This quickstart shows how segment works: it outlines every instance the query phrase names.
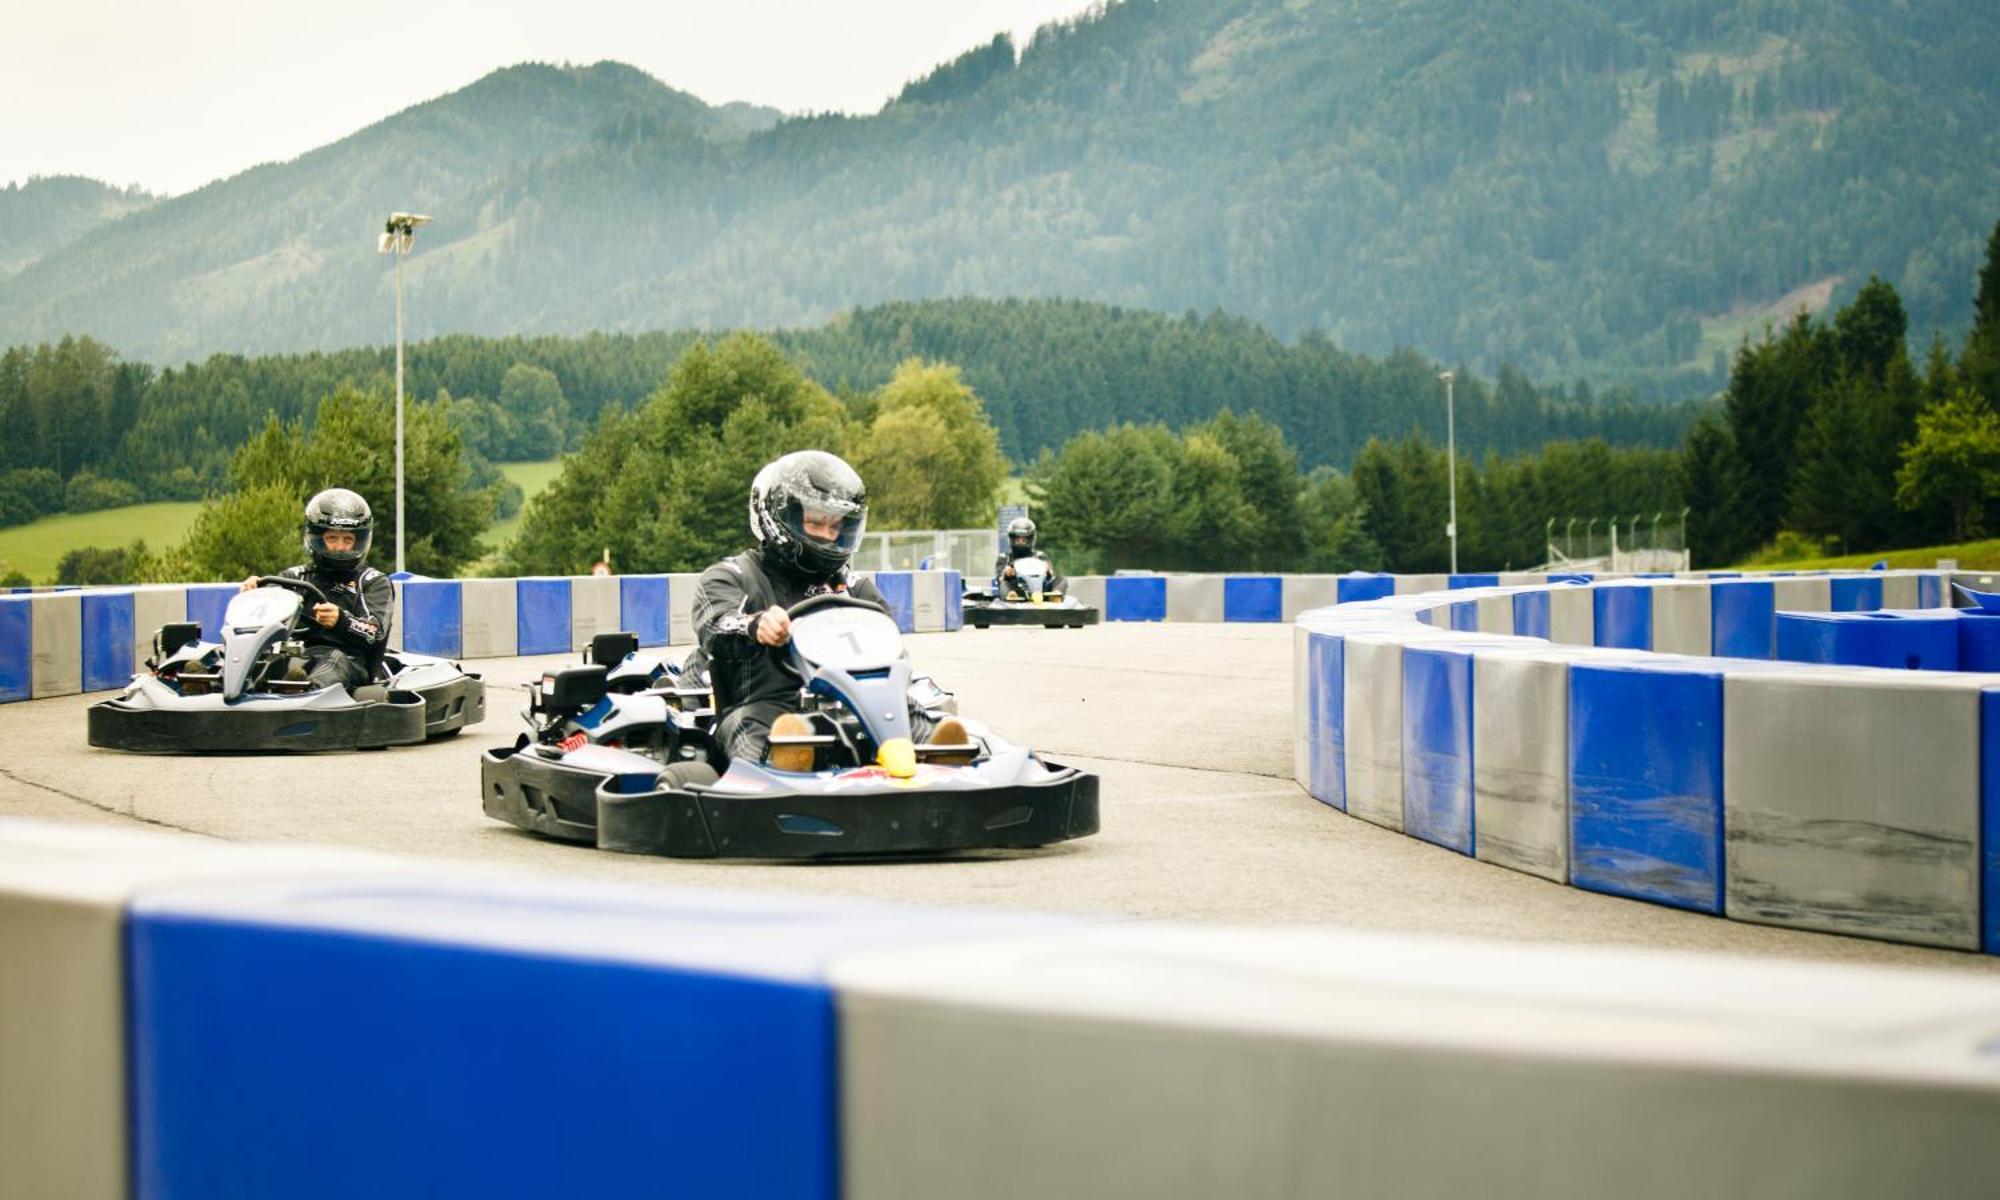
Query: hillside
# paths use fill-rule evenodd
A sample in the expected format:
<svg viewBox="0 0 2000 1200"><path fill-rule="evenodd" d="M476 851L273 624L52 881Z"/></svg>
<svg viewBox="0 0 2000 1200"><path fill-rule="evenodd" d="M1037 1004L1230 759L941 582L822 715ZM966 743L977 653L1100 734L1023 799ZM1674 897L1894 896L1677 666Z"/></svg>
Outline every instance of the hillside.
<svg viewBox="0 0 2000 1200"><path fill-rule="evenodd" d="M102 224L150 205L155 198L138 189L118 189L96 180L73 176L41 177L0 188L0 276L18 270Z"/></svg>
<svg viewBox="0 0 2000 1200"><path fill-rule="evenodd" d="M1719 358L1789 293L1841 303L1873 272L1898 286L1918 337L1963 331L1963 295L2000 201L2000 8L1988 1L1750 0L1126 0L1041 33L1017 55L1004 37L942 67L872 116L738 123L627 68L514 68L294 162L253 171L105 226L0 284L0 343L86 331L153 362L225 350L301 349L383 341L388 331L387 273L367 238L389 208L422 207L440 217L409 266L415 334L811 326L852 308L930 296L1073 297L1168 311L1224 309L1289 339L1316 329L1347 349L1378 355L1404 345L1490 372L1506 361L1537 377L1633 382L1649 393L1683 394L1715 385Z"/></svg>

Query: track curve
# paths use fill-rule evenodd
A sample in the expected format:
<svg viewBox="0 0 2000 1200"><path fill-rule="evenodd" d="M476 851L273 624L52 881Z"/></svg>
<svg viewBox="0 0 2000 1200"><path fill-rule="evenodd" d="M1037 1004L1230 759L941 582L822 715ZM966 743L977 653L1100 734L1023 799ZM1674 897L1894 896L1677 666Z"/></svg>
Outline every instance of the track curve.
<svg viewBox="0 0 2000 1200"><path fill-rule="evenodd" d="M911 636L914 661L960 695L962 710L1055 758L1090 768L1102 776L1103 833L1050 850L944 861L783 865L634 858L552 843L487 819L479 809L477 754L516 735L523 684L569 656L491 660L472 664L490 683L486 723L436 744L385 752L296 758L131 756L84 745L84 708L100 695L20 703L0 708L0 814L99 823L147 823L227 839L309 841L466 859L571 875L634 881L816 892L929 904L1059 910L1211 922L1320 923L1368 929L1681 948L1775 956L2000 970L1991 957L1751 926L1562 887L1418 842L1323 807L1292 781L1290 625L1111 624L1080 630L1002 629Z"/></svg>

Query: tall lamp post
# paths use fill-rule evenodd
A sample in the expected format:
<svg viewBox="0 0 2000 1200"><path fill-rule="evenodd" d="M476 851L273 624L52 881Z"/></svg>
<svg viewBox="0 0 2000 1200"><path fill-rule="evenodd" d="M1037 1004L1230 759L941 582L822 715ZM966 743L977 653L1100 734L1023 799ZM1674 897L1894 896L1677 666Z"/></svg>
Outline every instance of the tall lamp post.
<svg viewBox="0 0 2000 1200"><path fill-rule="evenodd" d="M1437 376L1445 383L1447 391L1448 479L1449 511L1447 533L1450 543L1450 569L1452 574L1458 574L1458 539L1456 524L1455 424L1453 398L1454 370L1444 370Z"/></svg>
<svg viewBox="0 0 2000 1200"><path fill-rule="evenodd" d="M396 402L395 490L396 494L396 542L395 573L405 573L404 422L403 278L402 263L413 248L415 228L431 222L432 218L425 215L398 212L391 215L378 239L378 253L394 253L396 262L396 373L395 378Z"/></svg>

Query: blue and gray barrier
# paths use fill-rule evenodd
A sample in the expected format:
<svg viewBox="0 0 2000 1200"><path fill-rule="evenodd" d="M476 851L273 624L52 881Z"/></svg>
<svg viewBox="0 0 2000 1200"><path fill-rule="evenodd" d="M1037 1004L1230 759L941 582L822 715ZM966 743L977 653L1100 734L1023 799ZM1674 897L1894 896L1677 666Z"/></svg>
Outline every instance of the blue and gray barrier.
<svg viewBox="0 0 2000 1200"><path fill-rule="evenodd" d="M799 1198L1301 1195L1332 1179L1356 1195L1449 1195L1476 1184L1497 1200L1549 1196L1993 1194L2000 1181L1990 1142L2000 1103L1989 1047L2000 1037L2000 982L1973 975L1295 929L1230 929L908 908L840 899L577 883L429 861L0 819L0 1196L157 1200L186 1196L423 1197L732 1195ZM1320 1122L1331 1096L1367 1119ZM1445 755L1444 792L1463 797L1464 773ZM1464 682L1462 668L1443 667L1444 693Z"/></svg>
<svg viewBox="0 0 2000 1200"><path fill-rule="evenodd" d="M1296 777L1318 799L1347 813L1469 855L1574 886L1748 921L2000 954L2000 674L1957 673L1961 644L1978 653L2000 634L2000 619L1942 609L1874 610L1884 600L1943 600L1943 578L1933 573L1875 573L1870 577L1615 581L1447 589L1308 611L1295 627Z"/></svg>
<svg viewBox="0 0 2000 1200"><path fill-rule="evenodd" d="M691 644L695 573L643 575L485 579L410 579L398 583L392 643L403 650L457 659L579 653L597 633L629 629L648 647ZM223 611L238 589L236 584L190 584L32 592L0 596L0 702L52 697L122 687L149 656L153 635L162 625L187 621L199 624L206 639L219 639ZM904 632L946 631L961 627L960 576L958 571L878 572L875 577Z"/></svg>

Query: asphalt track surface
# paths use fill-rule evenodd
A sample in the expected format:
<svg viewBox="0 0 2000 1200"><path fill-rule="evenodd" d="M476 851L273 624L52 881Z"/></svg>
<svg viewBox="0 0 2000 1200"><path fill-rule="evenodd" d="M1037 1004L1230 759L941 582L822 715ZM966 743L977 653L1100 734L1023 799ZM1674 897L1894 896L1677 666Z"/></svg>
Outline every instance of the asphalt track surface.
<svg viewBox="0 0 2000 1200"><path fill-rule="evenodd" d="M381 752L309 756L141 756L89 748L85 742L85 696L0 706L0 815L171 828L225 839L309 841L499 864L576 877L833 894L942 905L1052 910L1203 922L1323 924L1367 929L1704 950L1778 957L1897 963L1972 970L2000 970L1992 957L1757 927L1554 885L1378 828L1320 805L1291 780L1291 630L1290 626L1123 624L1077 630L997 629L910 637L913 660L959 694L961 710L1051 757L1101 775L1102 833L1053 848L933 861L795 864L638 858L555 843L485 818L479 804L478 753L517 735L525 683L567 656L472 662L489 682L488 720L452 739Z"/></svg>

